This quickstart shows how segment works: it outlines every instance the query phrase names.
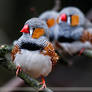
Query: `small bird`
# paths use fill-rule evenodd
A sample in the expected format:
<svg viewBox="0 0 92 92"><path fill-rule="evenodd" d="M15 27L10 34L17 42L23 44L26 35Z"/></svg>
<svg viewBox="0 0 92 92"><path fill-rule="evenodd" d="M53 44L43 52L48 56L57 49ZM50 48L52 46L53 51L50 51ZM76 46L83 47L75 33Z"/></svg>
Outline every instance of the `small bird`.
<svg viewBox="0 0 92 92"><path fill-rule="evenodd" d="M57 18L57 22L59 26L59 30L58 37L56 44L56 47L62 49L63 52L68 54L71 55L72 55L78 52L83 48L88 49L92 49L92 43L91 45L92 41L92 24L88 23L90 22L87 20L82 12L82 11L75 7L67 7L63 9L62 9L59 14L59 17ZM90 24L90 26L88 25Z"/></svg>
<svg viewBox="0 0 92 92"><path fill-rule="evenodd" d="M11 54L12 60L15 64L17 68L16 74L17 76L20 70L21 72L21 68L22 69L32 77L35 78L42 77L42 81L41 83L43 84L41 89L45 88L46 86L44 78L45 76L49 76L48 75L51 71L52 70L52 66L55 65L58 59L58 55L55 53L53 45L50 43L44 35L48 35L48 28L46 23L42 20L38 18L32 18L28 20L24 25L24 26L21 31L24 34L14 43L14 47Z"/></svg>
<svg viewBox="0 0 92 92"><path fill-rule="evenodd" d="M46 22L48 26L49 30L48 35L49 33L49 39L52 43L56 38L57 40L57 35L55 34L58 34L58 28L57 21L58 13L56 11L52 10L44 12L38 17L40 18Z"/></svg>

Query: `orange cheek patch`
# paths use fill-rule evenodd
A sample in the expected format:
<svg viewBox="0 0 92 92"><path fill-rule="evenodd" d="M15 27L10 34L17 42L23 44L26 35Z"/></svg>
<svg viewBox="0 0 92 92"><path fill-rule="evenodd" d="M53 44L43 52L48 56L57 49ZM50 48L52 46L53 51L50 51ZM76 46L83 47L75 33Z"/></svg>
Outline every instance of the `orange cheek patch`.
<svg viewBox="0 0 92 92"><path fill-rule="evenodd" d="M57 17L57 21L56 19L57 24L59 24L59 17Z"/></svg>
<svg viewBox="0 0 92 92"><path fill-rule="evenodd" d="M55 23L55 19L51 18L53 19L48 19L47 22L47 24L49 28L53 26Z"/></svg>
<svg viewBox="0 0 92 92"><path fill-rule="evenodd" d="M32 39L33 38L37 39L43 35L44 35L45 32L43 28L36 28L33 33L32 35Z"/></svg>
<svg viewBox="0 0 92 92"><path fill-rule="evenodd" d="M71 25L73 26L77 26L79 23L79 16L75 15L71 16Z"/></svg>

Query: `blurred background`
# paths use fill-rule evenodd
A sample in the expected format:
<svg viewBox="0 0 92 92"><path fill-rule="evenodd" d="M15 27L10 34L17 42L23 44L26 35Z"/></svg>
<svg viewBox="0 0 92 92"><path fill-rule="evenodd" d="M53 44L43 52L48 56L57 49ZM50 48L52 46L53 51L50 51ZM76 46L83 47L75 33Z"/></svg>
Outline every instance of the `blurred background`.
<svg viewBox="0 0 92 92"><path fill-rule="evenodd" d="M12 44L13 41L17 39L21 36L20 30L21 30L26 20L30 19L30 18L39 16L41 13L47 10L51 10L54 6L55 5L55 1L53 0L0 0L0 45L3 44ZM92 59L87 59L89 58L85 57L78 58L75 57L73 58L74 62L72 66L68 66L61 64L57 64L56 67L50 75L46 78L47 84L48 86L57 87L55 86L62 87L92 87ZM81 9L84 13L87 18L91 21L92 21L92 0L60 0L60 10L65 7L68 6L75 6ZM4 69L5 68L0 68L0 86L2 86L4 85L15 76L10 72Z"/></svg>

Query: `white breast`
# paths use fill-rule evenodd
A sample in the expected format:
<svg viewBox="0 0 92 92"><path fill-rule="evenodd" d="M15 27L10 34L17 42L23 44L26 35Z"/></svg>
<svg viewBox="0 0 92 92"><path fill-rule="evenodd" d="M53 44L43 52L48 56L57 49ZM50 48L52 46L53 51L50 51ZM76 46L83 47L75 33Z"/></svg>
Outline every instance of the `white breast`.
<svg viewBox="0 0 92 92"><path fill-rule="evenodd" d="M41 75L46 76L51 72L52 68L52 66L51 57L48 56L44 56L42 53L41 55L39 51L32 51L24 50L22 49L20 54L18 53L16 54L14 62L16 65L16 66L20 65L29 75L35 78L37 78L41 76Z"/></svg>
<svg viewBox="0 0 92 92"><path fill-rule="evenodd" d="M76 41L72 43L60 43L60 44L62 47L64 51L65 52L66 52L72 55L73 54L77 53L78 52L83 48L88 49L92 49L92 44L89 42L88 41L84 42L78 41Z"/></svg>

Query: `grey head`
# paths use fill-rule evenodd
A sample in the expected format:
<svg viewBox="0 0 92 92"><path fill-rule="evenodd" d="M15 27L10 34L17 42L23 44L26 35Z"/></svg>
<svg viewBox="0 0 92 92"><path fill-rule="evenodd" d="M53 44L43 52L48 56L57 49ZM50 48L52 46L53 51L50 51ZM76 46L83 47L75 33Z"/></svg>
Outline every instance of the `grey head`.
<svg viewBox="0 0 92 92"><path fill-rule="evenodd" d="M26 25L30 26L29 27L30 35L32 35L32 34L34 30L34 29L39 28L44 29L44 33L45 31L44 35L48 36L48 27L46 23L42 20L39 18L32 18L28 20L27 20L25 24Z"/></svg>
<svg viewBox="0 0 92 92"><path fill-rule="evenodd" d="M59 28L59 35L60 35L66 38L73 38L75 40L79 40L83 32L83 28L84 30L83 26L85 23L86 19L84 15L81 10L75 7L67 7L63 9L62 9L59 14L58 22ZM71 25L71 23L74 23L75 22L75 25ZM76 20L77 18L77 22L74 21L76 21Z"/></svg>
<svg viewBox="0 0 92 92"><path fill-rule="evenodd" d="M49 34L48 32L49 35L49 39L51 42L55 40L57 36L58 28L57 22L55 21L57 21L58 13L56 11L50 10L52 11L46 11L42 13L39 17L40 18L46 22L48 26L49 30Z"/></svg>
<svg viewBox="0 0 92 92"><path fill-rule="evenodd" d="M22 33L23 31L23 35L18 39L17 43L20 47L22 44L23 43L24 44L28 43L38 45L44 47L42 46L46 46L46 41L48 41L48 39L43 35L48 35L48 27L46 23L42 20L38 18L32 18L28 20L27 20L25 24L24 25L24 26L21 31Z"/></svg>
<svg viewBox="0 0 92 92"><path fill-rule="evenodd" d="M40 18L43 20L48 21L46 20L50 19L54 18L56 20L58 16L58 13L55 11L46 11L42 13L39 17Z"/></svg>
<svg viewBox="0 0 92 92"><path fill-rule="evenodd" d="M75 7L65 7L67 8L63 8L59 13L59 15L66 14L68 16L75 15L79 16L79 25L83 25L84 24L86 20L84 19L86 19L85 16L81 10Z"/></svg>

